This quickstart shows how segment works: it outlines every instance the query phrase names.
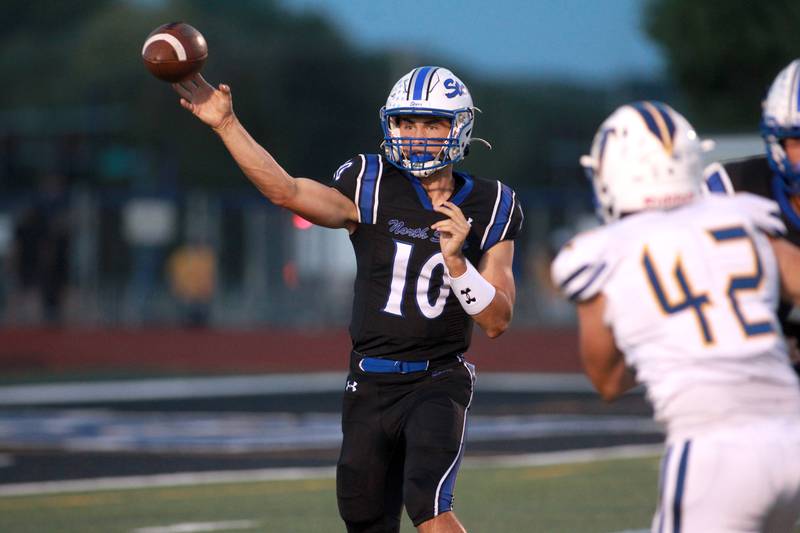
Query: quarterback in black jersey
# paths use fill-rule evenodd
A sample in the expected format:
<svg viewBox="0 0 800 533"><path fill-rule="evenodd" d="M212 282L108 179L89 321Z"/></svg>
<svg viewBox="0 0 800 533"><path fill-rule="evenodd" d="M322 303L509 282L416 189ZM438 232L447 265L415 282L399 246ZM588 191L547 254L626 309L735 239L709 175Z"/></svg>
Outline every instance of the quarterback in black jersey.
<svg viewBox="0 0 800 533"><path fill-rule="evenodd" d="M216 90L199 75L173 86L181 97L181 105L214 129L247 177L270 201L322 226L348 229L358 264L350 332L353 344L343 401L343 443L337 467L337 494L340 514L350 532L398 532L403 505L420 532L465 532L452 510L455 480L463 453L466 417L472 398L475 368L465 360L474 321L492 338L501 334L510 323L515 294L512 270L513 242L522 225L522 210L513 190L496 180L486 180L453 170L453 165L465 157L472 139L475 111L468 88L447 68L425 66L412 70L395 84L380 115L384 133L383 154L360 154L338 167L331 187L309 179L291 177L266 150L253 140L233 113L230 87L221 84Z"/></svg>
<svg viewBox="0 0 800 533"><path fill-rule="evenodd" d="M793 61L780 72L773 82L763 103L761 133L766 145L766 154L719 163L713 163L707 167L704 174L706 187L709 192L733 194L738 191L750 192L775 200L780 207L782 219L787 229L785 238L794 244L800 246L800 58ZM783 300L777 312L785 335L792 345L795 368L800 374L800 350L798 344L800 337L800 308L793 307L790 302Z"/></svg>

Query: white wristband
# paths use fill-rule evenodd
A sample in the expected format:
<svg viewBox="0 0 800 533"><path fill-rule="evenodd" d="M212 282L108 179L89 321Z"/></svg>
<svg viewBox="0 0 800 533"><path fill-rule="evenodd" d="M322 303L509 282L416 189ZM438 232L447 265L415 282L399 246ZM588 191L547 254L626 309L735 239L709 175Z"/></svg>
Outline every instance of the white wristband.
<svg viewBox="0 0 800 533"><path fill-rule="evenodd" d="M470 315L475 315L481 312L490 304L494 297L496 292L496 288L482 276L469 261L465 259L467 269L464 273L457 277L450 277L450 285L453 292L466 312Z"/></svg>

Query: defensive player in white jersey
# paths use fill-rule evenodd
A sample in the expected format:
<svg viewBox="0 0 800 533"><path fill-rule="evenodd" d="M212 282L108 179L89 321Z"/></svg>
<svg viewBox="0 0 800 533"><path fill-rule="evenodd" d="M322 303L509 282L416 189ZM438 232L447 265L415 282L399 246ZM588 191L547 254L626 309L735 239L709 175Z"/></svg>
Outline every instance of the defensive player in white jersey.
<svg viewBox="0 0 800 533"><path fill-rule="evenodd" d="M606 225L581 234L565 245L552 265L553 280L567 298L577 303L581 354L586 373L604 399L611 400L641 381L646 387L656 417L667 429L667 445L662 464L659 503L652 525L653 532L790 532L800 512L800 389L788 359L786 343L775 313L780 295L800 302L800 250L777 236L786 231L775 202L750 194L701 196L703 144L684 117L660 102L636 102L617 109L599 128L590 155L580 158L592 179L599 213Z"/></svg>

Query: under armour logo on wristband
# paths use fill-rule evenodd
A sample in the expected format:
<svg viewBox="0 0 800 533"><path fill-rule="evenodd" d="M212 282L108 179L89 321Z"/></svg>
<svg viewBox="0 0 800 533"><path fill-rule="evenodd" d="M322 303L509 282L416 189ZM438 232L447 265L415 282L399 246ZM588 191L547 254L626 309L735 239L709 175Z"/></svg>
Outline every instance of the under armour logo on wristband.
<svg viewBox="0 0 800 533"><path fill-rule="evenodd" d="M465 303L469 304L474 302L478 300L472 296L471 298L469 294L471 290L470 288L466 288L466 289L460 291L461 294L465 296Z"/></svg>
<svg viewBox="0 0 800 533"><path fill-rule="evenodd" d="M346 391L352 392L356 392L357 390L357 385L358 385L357 381L347 381L346 387Z"/></svg>

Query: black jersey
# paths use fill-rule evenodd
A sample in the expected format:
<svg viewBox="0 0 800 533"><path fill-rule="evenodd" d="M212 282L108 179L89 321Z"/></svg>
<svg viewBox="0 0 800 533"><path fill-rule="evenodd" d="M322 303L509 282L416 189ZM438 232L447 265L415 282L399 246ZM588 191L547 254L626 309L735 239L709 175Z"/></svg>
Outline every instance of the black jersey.
<svg viewBox="0 0 800 533"><path fill-rule="evenodd" d="M784 195L777 192L778 180L768 163L766 155L743 158L721 163L714 163L705 170L705 182L707 189L711 192L732 194L739 191L752 193L775 200L781 205L781 217L787 228L785 239L800 247L800 215L795 212ZM786 336L800 339L800 321L795 320L799 310L792 311L793 305L788 302L781 302L778 311L778 316Z"/></svg>
<svg viewBox="0 0 800 533"><path fill-rule="evenodd" d="M359 224L350 237L356 255L357 267L352 318L350 329L354 350L368 356L407 360L435 359L465 352L469 347L473 323L451 291L447 280L437 232L431 230L430 225L446 217L434 211L429 197L417 178L399 169L378 155L362 154L344 163L335 173L333 186L353 201L358 208ZM459 206L472 227L462 253L476 267L485 252L500 241L515 239L520 229L523 217L521 207L514 191L499 181L475 178L465 173L455 172L456 188L450 200Z"/></svg>

